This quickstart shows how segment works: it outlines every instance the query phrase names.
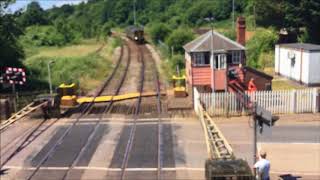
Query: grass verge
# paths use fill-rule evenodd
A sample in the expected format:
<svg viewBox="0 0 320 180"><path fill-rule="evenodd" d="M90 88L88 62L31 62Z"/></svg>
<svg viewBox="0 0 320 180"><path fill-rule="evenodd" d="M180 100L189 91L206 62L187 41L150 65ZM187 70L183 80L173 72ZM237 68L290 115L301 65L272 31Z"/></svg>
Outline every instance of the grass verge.
<svg viewBox="0 0 320 180"><path fill-rule="evenodd" d="M114 48L120 44L115 38L109 38L105 46L98 52L97 51L105 42L97 42L93 40L87 40L77 45L74 45L62 47L41 47L35 50L38 51L27 58L24 63L30 71L30 78L35 79L41 82L48 82L48 73L47 64L51 61L55 62L50 65L52 81L53 86L56 87L62 83L76 83L82 92L87 92L97 87L101 82L110 72L114 65L113 64L111 59Z"/></svg>

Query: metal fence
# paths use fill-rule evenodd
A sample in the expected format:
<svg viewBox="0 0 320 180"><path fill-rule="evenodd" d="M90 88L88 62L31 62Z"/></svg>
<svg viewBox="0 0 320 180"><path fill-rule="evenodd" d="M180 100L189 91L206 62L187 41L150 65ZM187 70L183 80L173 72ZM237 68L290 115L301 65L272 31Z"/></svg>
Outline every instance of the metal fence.
<svg viewBox="0 0 320 180"><path fill-rule="evenodd" d="M297 90L289 90L267 91L259 91L252 93L245 93L242 95L230 92L224 93L199 93L195 87L194 92L194 99L198 98L203 106L210 115L218 115L223 116L228 115L233 116L246 114L246 110L243 105L251 102L255 102L259 105L265 108L275 114L303 113L314 113L318 111L319 102L317 104L317 96L319 96L318 89L314 88L305 89Z"/></svg>

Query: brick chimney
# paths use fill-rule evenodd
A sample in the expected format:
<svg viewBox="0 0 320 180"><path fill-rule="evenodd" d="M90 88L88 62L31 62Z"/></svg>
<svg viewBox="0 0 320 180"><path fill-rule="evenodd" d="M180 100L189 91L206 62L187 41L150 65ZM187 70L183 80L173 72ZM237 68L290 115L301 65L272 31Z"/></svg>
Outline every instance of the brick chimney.
<svg viewBox="0 0 320 180"><path fill-rule="evenodd" d="M237 30L236 28L237 34L237 42L242 45L245 46L245 41L246 25L245 18L240 16L240 17L237 18L237 28L236 26Z"/></svg>

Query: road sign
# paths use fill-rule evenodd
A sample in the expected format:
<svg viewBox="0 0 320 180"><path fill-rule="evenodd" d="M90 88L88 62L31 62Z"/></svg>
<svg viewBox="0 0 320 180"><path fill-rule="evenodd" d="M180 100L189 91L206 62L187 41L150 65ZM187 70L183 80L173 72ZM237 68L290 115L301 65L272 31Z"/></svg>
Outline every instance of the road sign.
<svg viewBox="0 0 320 180"><path fill-rule="evenodd" d="M256 107L256 116L261 117L258 119L262 119L260 120L265 121L265 125L266 123L269 127L270 126L273 124L271 123L272 119L272 113L269 111L268 111L260 106L258 104Z"/></svg>
<svg viewBox="0 0 320 180"><path fill-rule="evenodd" d="M11 84L18 84L23 85L26 81L26 74L24 69L22 68L7 67L5 73L5 79L4 77L3 81L6 81Z"/></svg>
<svg viewBox="0 0 320 180"><path fill-rule="evenodd" d="M274 122L278 120L280 118L277 116L273 116L271 112L262 107L258 105L256 105L256 114L257 118L260 123L261 124L265 124L269 126L273 126Z"/></svg>

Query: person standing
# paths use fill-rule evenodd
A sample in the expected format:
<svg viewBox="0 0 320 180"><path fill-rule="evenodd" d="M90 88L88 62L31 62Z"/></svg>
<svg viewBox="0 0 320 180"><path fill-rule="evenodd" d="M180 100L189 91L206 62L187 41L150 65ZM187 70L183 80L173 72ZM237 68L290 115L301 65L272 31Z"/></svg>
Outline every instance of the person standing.
<svg viewBox="0 0 320 180"><path fill-rule="evenodd" d="M270 180L269 174L270 168L270 161L266 159L266 157L267 155L265 151L261 150L260 149L260 154L259 161L257 161L254 165L254 169L257 173L257 176L259 180Z"/></svg>

